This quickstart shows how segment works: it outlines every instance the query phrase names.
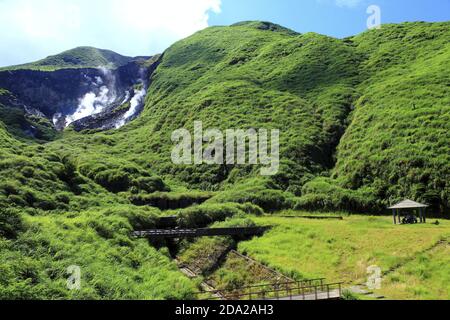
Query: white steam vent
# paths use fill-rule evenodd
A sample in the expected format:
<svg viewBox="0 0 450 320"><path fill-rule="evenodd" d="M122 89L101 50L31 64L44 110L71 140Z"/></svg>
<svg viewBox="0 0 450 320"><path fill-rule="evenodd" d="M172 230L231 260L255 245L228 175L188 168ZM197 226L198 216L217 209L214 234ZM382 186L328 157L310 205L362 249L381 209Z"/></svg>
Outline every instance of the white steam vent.
<svg viewBox="0 0 450 320"><path fill-rule="evenodd" d="M66 120L65 127L69 126L71 123L102 112L112 103L116 100L117 96L115 89L116 79L113 73L109 69L102 67L97 68L103 73L103 77L97 76L90 84L91 87L96 88L95 90L85 94L81 99L80 97L78 106L75 112L71 115L66 116Z"/></svg>
<svg viewBox="0 0 450 320"><path fill-rule="evenodd" d="M142 89L138 90L134 89L134 94L130 101L130 108L122 117L116 124L116 129L118 129L122 127L138 113L140 105L141 107L142 105L146 94L146 90L144 86Z"/></svg>
<svg viewBox="0 0 450 320"><path fill-rule="evenodd" d="M101 128L105 130L116 128L120 128L137 117L142 108L146 94L147 88L145 80L146 75L145 70L141 68L138 75L134 80L126 79L125 82L120 78L121 73L104 68L97 68L98 72L93 75L83 74L84 78L80 86L83 90L76 103L75 108L73 106L73 101L66 102L70 107L65 108L69 113L60 112L53 114L53 123L58 130L63 130L70 125L75 123L76 130L81 130L91 128ZM128 110L123 110L124 105L129 105Z"/></svg>
<svg viewBox="0 0 450 320"><path fill-rule="evenodd" d="M92 92L87 93L84 97L80 99L80 102L77 109L74 114L70 115L66 117L66 126L69 126L70 124L83 118L97 114L103 111L108 105L110 103L114 101L114 98L109 97L108 95L110 91L106 86L100 88L98 95Z"/></svg>

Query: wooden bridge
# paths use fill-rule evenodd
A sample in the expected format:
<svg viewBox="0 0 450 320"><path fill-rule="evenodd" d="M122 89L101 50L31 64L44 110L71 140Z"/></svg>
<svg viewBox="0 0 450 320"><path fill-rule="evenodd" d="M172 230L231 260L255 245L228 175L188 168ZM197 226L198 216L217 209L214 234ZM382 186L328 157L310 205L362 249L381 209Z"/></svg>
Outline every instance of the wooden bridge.
<svg viewBox="0 0 450 320"><path fill-rule="evenodd" d="M253 236L262 235L272 227L237 227L235 228L213 228L191 229L157 229L153 230L137 231L133 232L133 236L138 238L161 239L165 239L169 238L173 239L186 238L211 237L218 236Z"/></svg>
<svg viewBox="0 0 450 320"><path fill-rule="evenodd" d="M254 300L258 301L269 300L299 301L322 300L337 300L342 299L342 287L343 283L325 283L325 279L314 279L312 280L308 280L269 284L246 287L226 292L222 290L218 291L213 291L201 292L196 295L206 300L243 300L250 301Z"/></svg>

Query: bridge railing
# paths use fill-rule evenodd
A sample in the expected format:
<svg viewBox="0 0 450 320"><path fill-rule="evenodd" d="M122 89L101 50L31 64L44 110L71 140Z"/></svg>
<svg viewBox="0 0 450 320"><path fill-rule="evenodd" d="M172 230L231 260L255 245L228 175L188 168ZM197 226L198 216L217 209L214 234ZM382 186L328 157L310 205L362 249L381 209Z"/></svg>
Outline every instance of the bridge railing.
<svg viewBox="0 0 450 320"><path fill-rule="evenodd" d="M333 283L329 284L316 285L298 288L283 290L275 290L271 292L263 292L257 294L257 300L323 300L338 299L342 298L342 287L343 283ZM250 297L250 300L254 300L254 299Z"/></svg>
<svg viewBox="0 0 450 320"><path fill-rule="evenodd" d="M204 297L207 293L212 298L207 298L207 300L313 300L338 299L342 297L342 283L324 283L325 279L313 279L311 280L307 280L291 282L260 285L251 286L231 291L218 290L200 293L198 294Z"/></svg>
<svg viewBox="0 0 450 320"><path fill-rule="evenodd" d="M224 228L211 228L189 229L160 229L137 231L133 232L132 236L140 238L180 238L218 236L238 236L257 235L262 234L272 227L266 226L260 227L246 227Z"/></svg>

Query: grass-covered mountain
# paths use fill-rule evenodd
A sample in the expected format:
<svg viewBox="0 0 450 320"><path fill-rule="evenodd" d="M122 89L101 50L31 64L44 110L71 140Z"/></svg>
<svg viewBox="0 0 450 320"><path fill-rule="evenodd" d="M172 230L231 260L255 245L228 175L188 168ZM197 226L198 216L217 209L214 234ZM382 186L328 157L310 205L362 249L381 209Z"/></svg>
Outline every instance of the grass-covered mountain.
<svg viewBox="0 0 450 320"><path fill-rule="evenodd" d="M209 28L175 44L167 50L151 81L144 111L141 117L123 130L107 133L110 145L98 145L96 135L68 136L71 148L84 149L79 161L93 164L91 158L105 158L108 149L121 156L121 161L129 161L195 188L222 192L217 198L221 201L254 202L269 210L286 206L315 209L379 210L395 200L408 197L427 202L442 210L449 205L449 145L448 74L449 48L446 39L449 34L449 23L413 23L384 26L382 30L368 31L358 36L341 40L315 34L297 34L273 24L249 22L227 27ZM175 166L169 159L173 145L169 138L174 129L192 128L194 120L202 120L205 128L281 128L281 169L278 175L269 179L260 178L258 167ZM59 146L59 141L48 148Z"/></svg>
<svg viewBox="0 0 450 320"><path fill-rule="evenodd" d="M387 26L345 39L337 39L312 33L300 34L267 22L245 22L227 27L211 27L176 43L165 52L151 73L144 110L138 118L119 130L74 132L70 127L47 143L19 133L17 121L8 112L0 114L0 253L4 262L0 265L0 297L157 298L184 298L195 292L195 284L183 277L170 259L167 249L158 250L128 236L133 229L156 227L158 215L177 214L179 224L188 227L205 226L228 217L292 208L314 210L345 210L382 213L387 205L403 198L411 198L432 204L434 211L444 214L450 205L450 103L449 99L450 23L409 23ZM256 166L178 166L171 163L171 133L178 128L191 129L196 120L202 120L205 128L231 129L264 128L281 130L281 171L274 177L261 177ZM98 62L122 63L122 59L97 50L78 49L66 59L67 53L22 68L47 70L76 66L98 66ZM82 292L66 292L64 279L65 268L73 264L82 266L86 276ZM167 213L160 210L181 207L210 199L203 205ZM11 108L9 100L0 100L4 108ZM176 284L175 291L165 290Z"/></svg>
<svg viewBox="0 0 450 320"><path fill-rule="evenodd" d="M107 129L116 127L116 123L129 121L122 118L131 107L131 102L136 93L146 88L149 75L156 67L158 62L158 57L125 57L113 52L89 47L80 47L33 63L0 69L0 86L5 92L0 99L0 103L7 108L14 107L15 110L0 111L2 113L18 113L20 108L25 115L41 116L42 120L54 123L55 129L60 130L71 124L79 131L87 128L96 129ZM24 133L39 138L48 138L49 134L41 134L29 126L19 125ZM143 105L139 101L139 107L132 116L135 117L140 111ZM23 118L22 123L27 122Z"/></svg>
<svg viewBox="0 0 450 320"><path fill-rule="evenodd" d="M15 70L19 69L38 70L56 70L66 68L91 68L104 67L115 68L123 66L132 61L136 59L135 58L123 56L112 51L100 49L92 47L78 47L56 55L50 56L44 59L32 63L2 68L0 70Z"/></svg>

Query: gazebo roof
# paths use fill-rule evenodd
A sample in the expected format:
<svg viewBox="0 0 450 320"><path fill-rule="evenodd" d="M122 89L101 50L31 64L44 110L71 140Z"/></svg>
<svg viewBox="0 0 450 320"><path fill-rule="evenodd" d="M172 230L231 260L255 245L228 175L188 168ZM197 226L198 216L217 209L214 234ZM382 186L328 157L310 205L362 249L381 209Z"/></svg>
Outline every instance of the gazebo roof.
<svg viewBox="0 0 450 320"><path fill-rule="evenodd" d="M421 204L419 203L411 200L405 200L395 205L388 208L389 209L409 209L426 208L430 206L423 204Z"/></svg>

